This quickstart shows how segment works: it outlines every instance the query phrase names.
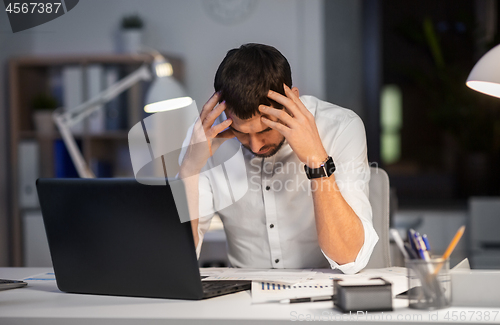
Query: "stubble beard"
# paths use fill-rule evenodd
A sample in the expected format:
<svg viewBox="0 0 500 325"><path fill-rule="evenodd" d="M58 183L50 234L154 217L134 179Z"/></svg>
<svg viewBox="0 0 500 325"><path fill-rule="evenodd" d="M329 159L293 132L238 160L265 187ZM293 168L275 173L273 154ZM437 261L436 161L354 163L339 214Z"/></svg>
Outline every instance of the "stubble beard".
<svg viewBox="0 0 500 325"><path fill-rule="evenodd" d="M254 152L248 147L242 144L243 148L244 147L251 152L257 157L264 158L268 158L273 156L280 150L284 143L286 139L284 136L282 140L278 145L273 145L269 147L272 148L270 151L263 154L259 154ZM264 149L266 149L265 146Z"/></svg>

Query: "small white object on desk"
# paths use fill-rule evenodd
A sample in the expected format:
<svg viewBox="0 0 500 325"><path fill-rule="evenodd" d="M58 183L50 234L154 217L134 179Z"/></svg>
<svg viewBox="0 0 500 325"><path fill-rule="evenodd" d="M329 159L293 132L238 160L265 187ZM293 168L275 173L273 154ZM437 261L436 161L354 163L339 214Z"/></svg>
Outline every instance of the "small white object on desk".
<svg viewBox="0 0 500 325"><path fill-rule="evenodd" d="M451 302L453 306L468 307L500 307L500 270L474 270L459 269L450 271L451 279L451 292L452 298Z"/></svg>

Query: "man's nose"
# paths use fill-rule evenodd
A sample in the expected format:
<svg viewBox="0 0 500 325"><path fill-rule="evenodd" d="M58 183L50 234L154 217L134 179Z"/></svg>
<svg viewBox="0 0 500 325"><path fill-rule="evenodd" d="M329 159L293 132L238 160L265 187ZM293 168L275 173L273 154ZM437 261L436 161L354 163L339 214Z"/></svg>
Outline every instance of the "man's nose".
<svg viewBox="0 0 500 325"><path fill-rule="evenodd" d="M264 139L256 136L250 136L249 145L252 152L257 153L264 145Z"/></svg>

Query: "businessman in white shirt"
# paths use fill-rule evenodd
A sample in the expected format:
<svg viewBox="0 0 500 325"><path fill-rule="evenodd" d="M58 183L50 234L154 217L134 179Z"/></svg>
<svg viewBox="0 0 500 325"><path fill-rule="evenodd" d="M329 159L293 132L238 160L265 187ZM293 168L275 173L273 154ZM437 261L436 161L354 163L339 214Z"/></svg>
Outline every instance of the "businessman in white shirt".
<svg viewBox="0 0 500 325"><path fill-rule="evenodd" d="M330 267L339 269L345 273L356 273L366 266L378 238L372 224L372 212L368 197L368 185L370 174L367 158L366 137L362 120L352 111L320 100L311 96L299 96L299 90L292 86L291 70L286 58L274 47L258 44L247 44L229 51L219 67L214 80L215 93L203 107L199 118L191 128L183 146L188 148L181 156L180 178L184 180L188 197L194 240L199 254L204 235L214 214L218 214L223 222L228 242L228 257L232 266L254 268L313 268ZM223 148L239 147L243 157L238 164L229 164L223 168L214 168L226 159ZM234 193L241 189L246 189L243 196L235 200ZM228 174L232 175L228 183Z"/></svg>

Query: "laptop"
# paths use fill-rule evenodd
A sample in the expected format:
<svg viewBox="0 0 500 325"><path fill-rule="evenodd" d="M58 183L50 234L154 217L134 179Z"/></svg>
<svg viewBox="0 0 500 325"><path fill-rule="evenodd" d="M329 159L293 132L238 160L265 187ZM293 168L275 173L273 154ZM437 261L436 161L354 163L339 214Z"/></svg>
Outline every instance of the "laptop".
<svg viewBox="0 0 500 325"><path fill-rule="evenodd" d="M27 283L23 281L6 279L0 279L0 291L5 290L19 288L27 286Z"/></svg>
<svg viewBox="0 0 500 325"><path fill-rule="evenodd" d="M251 281L201 281L190 222L181 223L168 181L166 186L150 186L141 184L134 179L37 179L37 190L57 284L61 291L71 293L166 298L198 300L250 289ZM187 211L187 204L184 196L184 202L176 202L183 205L179 211Z"/></svg>

